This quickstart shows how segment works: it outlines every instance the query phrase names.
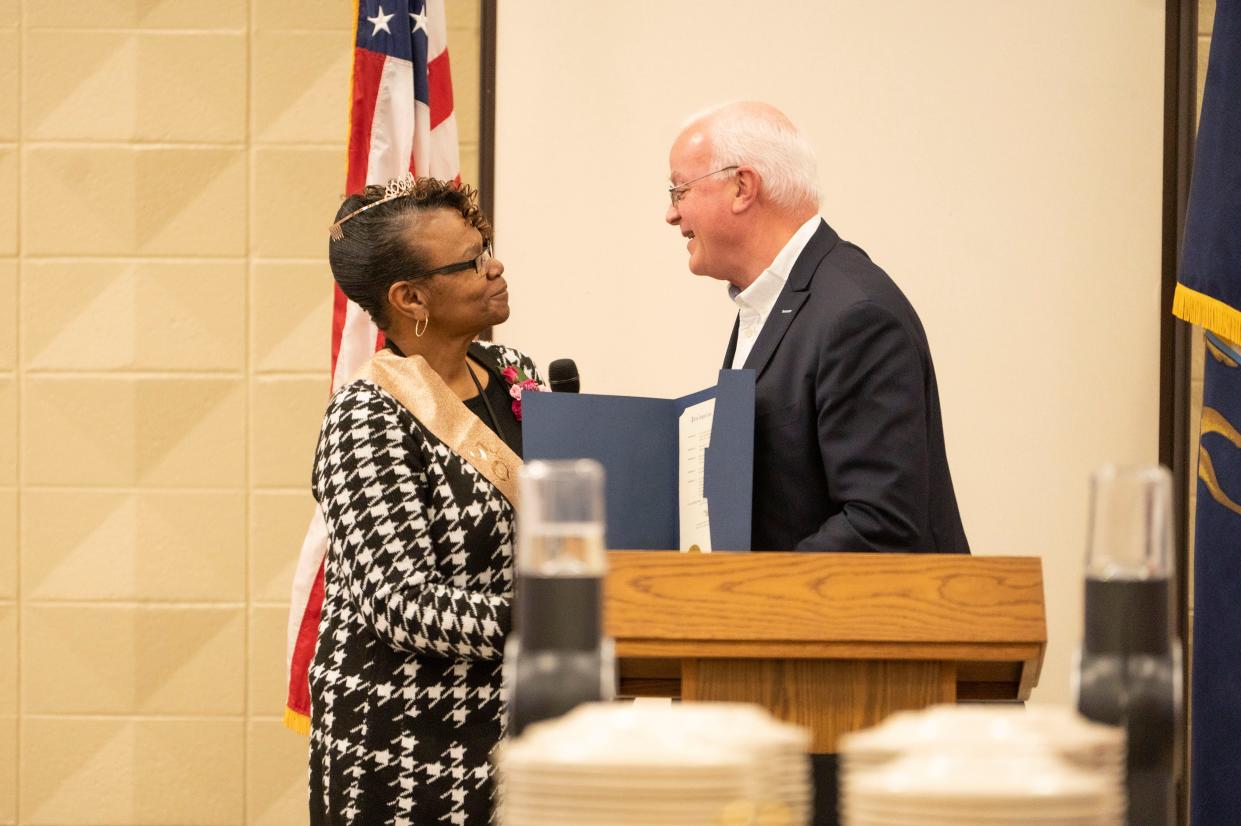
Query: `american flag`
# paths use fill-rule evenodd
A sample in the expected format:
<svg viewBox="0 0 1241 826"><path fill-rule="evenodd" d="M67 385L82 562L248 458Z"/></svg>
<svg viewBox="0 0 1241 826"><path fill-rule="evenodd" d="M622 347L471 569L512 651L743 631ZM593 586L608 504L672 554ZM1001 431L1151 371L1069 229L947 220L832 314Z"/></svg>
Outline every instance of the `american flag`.
<svg viewBox="0 0 1241 826"><path fill-rule="evenodd" d="M358 0L354 51L346 191L353 194L369 184L382 184L411 170L418 176L459 181L459 157L457 127L454 113L444 0ZM284 720L288 727L306 734L310 729L308 670L313 658L323 597L323 561L329 546L323 515L317 507L301 549L293 583L288 630L288 691ZM332 323L331 384L333 393L349 381L381 342L379 332L367 314L335 288Z"/></svg>

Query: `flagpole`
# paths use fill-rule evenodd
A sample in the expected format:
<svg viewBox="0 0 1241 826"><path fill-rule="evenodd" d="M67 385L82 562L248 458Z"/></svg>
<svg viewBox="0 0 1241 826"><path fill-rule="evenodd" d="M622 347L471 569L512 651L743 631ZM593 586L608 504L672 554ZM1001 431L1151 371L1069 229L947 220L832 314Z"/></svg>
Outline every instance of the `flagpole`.
<svg viewBox="0 0 1241 826"><path fill-rule="evenodd" d="M480 64L481 84L480 95L479 178L477 185L480 192L480 208L494 223L495 142L497 51L497 0L481 0Z"/></svg>
<svg viewBox="0 0 1241 826"><path fill-rule="evenodd" d="M479 205L494 227L495 215L495 142L497 50L497 0L480 0L480 101L479 124L479 179L476 183L479 193ZM485 340L493 340L493 328L487 327L479 336Z"/></svg>
<svg viewBox="0 0 1241 826"><path fill-rule="evenodd" d="M1160 382L1159 461L1172 470L1175 567L1176 623L1179 636L1188 643L1192 634L1188 606L1192 576L1189 552L1189 485L1197 483L1191 446L1191 326L1173 316L1172 303L1177 283L1191 178L1196 121L1198 0L1165 0L1164 132L1160 342ZM1179 824L1189 823L1189 758L1188 713L1183 717L1178 760L1183 768L1177 789L1176 813ZM1190 685L1190 655L1182 658L1183 685Z"/></svg>

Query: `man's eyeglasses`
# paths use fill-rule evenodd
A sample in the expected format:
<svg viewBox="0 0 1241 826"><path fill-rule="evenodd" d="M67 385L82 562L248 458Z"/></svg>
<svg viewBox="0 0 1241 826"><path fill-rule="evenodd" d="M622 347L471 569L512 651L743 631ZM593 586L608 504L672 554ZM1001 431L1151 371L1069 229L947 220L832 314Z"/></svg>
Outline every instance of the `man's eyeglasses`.
<svg viewBox="0 0 1241 826"><path fill-rule="evenodd" d="M675 207L688 191L692 184L717 174L738 169L738 165L730 165L698 177L686 182L676 185L668 187L668 191L672 207Z"/></svg>
<svg viewBox="0 0 1241 826"><path fill-rule="evenodd" d="M473 268L480 277L485 274L493 257L493 247L488 243L476 258L447 265L413 275L409 280L413 280L440 274L450 274Z"/></svg>

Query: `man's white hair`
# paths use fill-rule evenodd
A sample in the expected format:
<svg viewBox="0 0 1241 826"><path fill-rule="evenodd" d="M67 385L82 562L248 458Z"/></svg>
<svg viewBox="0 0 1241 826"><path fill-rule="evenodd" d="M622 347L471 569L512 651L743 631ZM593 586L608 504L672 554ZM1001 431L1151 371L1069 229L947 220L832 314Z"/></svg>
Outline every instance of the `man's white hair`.
<svg viewBox="0 0 1241 826"><path fill-rule="evenodd" d="M718 169L735 165L753 166L761 178L763 190L774 204L789 210L818 209L820 202L817 161L814 151L807 139L787 117L770 105L744 102L730 102L710 108L690 118L686 126L701 123L703 132L709 137L713 154L712 169Z"/></svg>

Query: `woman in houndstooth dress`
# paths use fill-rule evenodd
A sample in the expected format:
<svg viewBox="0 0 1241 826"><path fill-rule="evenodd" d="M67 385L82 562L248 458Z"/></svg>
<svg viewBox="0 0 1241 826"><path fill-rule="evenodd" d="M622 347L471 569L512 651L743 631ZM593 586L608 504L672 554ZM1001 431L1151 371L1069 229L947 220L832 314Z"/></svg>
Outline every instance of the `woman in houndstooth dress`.
<svg viewBox="0 0 1241 826"><path fill-rule="evenodd" d="M491 751L503 734L505 711L501 690L501 657L510 622L514 485L520 460L520 412L509 386L538 381L532 362L512 349L474 342L478 333L507 319L509 312L502 264L489 253L490 229L468 192L434 180L404 181L345 200L329 248L334 277L344 293L370 313L388 337L388 347L376 354L357 380L336 392L325 415L314 464L313 492L324 513L330 538L317 649L311 671L310 816L311 824L486 824L492 816Z"/></svg>

